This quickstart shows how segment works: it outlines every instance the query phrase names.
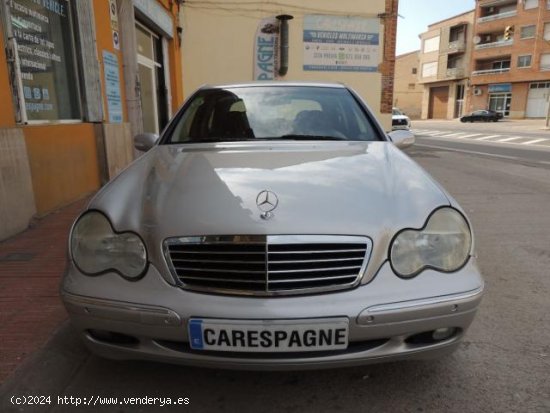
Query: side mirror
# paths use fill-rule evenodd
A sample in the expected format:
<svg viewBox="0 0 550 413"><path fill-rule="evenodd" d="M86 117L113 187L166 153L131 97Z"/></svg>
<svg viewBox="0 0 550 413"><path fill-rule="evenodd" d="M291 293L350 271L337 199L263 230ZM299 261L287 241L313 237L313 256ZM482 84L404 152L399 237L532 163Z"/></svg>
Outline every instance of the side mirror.
<svg viewBox="0 0 550 413"><path fill-rule="evenodd" d="M388 135L390 139L394 144L397 147L401 149L407 148L415 143L415 136L412 132L405 130L396 130L389 133Z"/></svg>
<svg viewBox="0 0 550 413"><path fill-rule="evenodd" d="M135 149L140 150L138 151L146 152L152 148L156 143L159 137L157 134L151 133L142 133L134 136L134 145Z"/></svg>

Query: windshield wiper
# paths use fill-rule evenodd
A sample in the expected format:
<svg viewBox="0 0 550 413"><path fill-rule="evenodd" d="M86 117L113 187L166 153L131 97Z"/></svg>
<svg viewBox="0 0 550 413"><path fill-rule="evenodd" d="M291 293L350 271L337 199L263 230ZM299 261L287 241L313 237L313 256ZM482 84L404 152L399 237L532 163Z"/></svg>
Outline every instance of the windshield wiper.
<svg viewBox="0 0 550 413"><path fill-rule="evenodd" d="M289 134L278 137L277 139L281 139L302 140L314 140L333 141L337 141L348 140L347 138L343 137L332 136L322 135L312 135L292 134Z"/></svg>

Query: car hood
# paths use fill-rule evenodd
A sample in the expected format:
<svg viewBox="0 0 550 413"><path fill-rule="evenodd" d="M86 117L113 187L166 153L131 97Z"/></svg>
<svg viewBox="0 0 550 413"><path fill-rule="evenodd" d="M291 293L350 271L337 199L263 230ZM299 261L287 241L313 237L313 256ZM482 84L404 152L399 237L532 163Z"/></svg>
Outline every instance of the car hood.
<svg viewBox="0 0 550 413"><path fill-rule="evenodd" d="M117 231L134 231L142 236L154 256L162 250L162 240L171 237L206 235L244 234L326 234L364 235L372 238L375 248L386 250L392 236L401 229L407 227L422 227L429 214L437 207L449 204L449 198L427 173L392 144L387 142L247 142L243 143L215 144L159 145L140 158L100 191L88 207L101 210L108 216ZM262 190L274 191L279 201L271 219L264 220L255 201Z"/></svg>

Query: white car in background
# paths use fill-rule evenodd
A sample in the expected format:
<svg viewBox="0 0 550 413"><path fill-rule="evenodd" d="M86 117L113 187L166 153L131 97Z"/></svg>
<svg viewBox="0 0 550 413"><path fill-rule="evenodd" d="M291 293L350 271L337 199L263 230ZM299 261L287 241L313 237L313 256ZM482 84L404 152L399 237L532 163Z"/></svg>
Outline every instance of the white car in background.
<svg viewBox="0 0 550 413"><path fill-rule="evenodd" d="M411 122L409 117L405 115L402 111L397 108L393 107L395 108L392 108L392 130L410 130L411 126Z"/></svg>

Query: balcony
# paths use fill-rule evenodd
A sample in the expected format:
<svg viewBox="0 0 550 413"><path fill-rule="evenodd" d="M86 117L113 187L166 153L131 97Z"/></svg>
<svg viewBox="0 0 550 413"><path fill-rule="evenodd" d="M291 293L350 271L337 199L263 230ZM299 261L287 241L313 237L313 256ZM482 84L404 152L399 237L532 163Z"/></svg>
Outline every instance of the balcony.
<svg viewBox="0 0 550 413"><path fill-rule="evenodd" d="M517 0L480 0L480 7L484 7L499 6L513 4L517 4Z"/></svg>
<svg viewBox="0 0 550 413"><path fill-rule="evenodd" d="M517 15L517 10L512 10L514 11L510 11L491 15L483 17L477 19L477 24L482 23L506 18L513 17Z"/></svg>
<svg viewBox="0 0 550 413"><path fill-rule="evenodd" d="M464 52L466 48L466 45L464 40L455 40L457 41L453 41L448 44L447 52L450 53L455 53Z"/></svg>
<svg viewBox="0 0 550 413"><path fill-rule="evenodd" d="M465 70L462 68L457 68L448 68L446 73L446 77L452 79L461 78L465 77Z"/></svg>
<svg viewBox="0 0 550 413"><path fill-rule="evenodd" d="M490 75L501 74L505 73L510 72L510 68L501 68L497 69L489 69L472 71L471 75L473 76Z"/></svg>
<svg viewBox="0 0 550 413"><path fill-rule="evenodd" d="M513 44L514 43L513 39L509 39L511 40L501 40L493 42L487 43L477 44L475 47L476 50L499 47L509 46Z"/></svg>

